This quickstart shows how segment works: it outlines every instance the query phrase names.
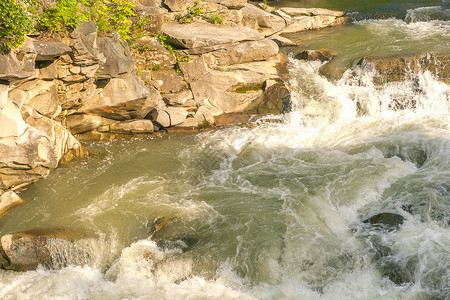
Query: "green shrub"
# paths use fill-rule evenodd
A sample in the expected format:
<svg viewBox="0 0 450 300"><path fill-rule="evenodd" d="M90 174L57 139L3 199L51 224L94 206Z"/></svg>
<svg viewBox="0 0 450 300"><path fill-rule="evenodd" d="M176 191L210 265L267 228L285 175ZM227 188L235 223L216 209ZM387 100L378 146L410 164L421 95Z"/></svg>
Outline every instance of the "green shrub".
<svg viewBox="0 0 450 300"><path fill-rule="evenodd" d="M16 0L0 0L0 51L5 52L12 48L15 48L19 46L24 42L25 38L25 34L29 32L32 28L32 24L30 19L25 12L25 7L21 4L16 4Z"/></svg>
<svg viewBox="0 0 450 300"><path fill-rule="evenodd" d="M97 24L101 33L107 33L114 30L121 34L121 35L125 40L130 38L130 34L132 30L132 24L131 17L135 16L133 9L135 6L131 1L121 0L79 0L86 7L90 9L87 13L89 21L90 20Z"/></svg>
<svg viewBox="0 0 450 300"><path fill-rule="evenodd" d="M223 23L223 19L222 15L218 14L213 14L208 18L208 22L209 22L213 24L221 24Z"/></svg>
<svg viewBox="0 0 450 300"><path fill-rule="evenodd" d="M37 24L37 29L43 31L59 32L66 31L71 31L75 29L80 22L88 20L87 14L81 11L77 0L57 0L57 5L54 7L46 8L38 19Z"/></svg>

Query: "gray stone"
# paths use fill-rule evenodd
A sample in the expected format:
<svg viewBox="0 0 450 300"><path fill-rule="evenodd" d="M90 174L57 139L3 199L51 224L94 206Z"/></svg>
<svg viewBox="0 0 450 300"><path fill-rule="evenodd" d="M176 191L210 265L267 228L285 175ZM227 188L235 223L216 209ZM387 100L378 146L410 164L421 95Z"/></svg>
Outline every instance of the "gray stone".
<svg viewBox="0 0 450 300"><path fill-rule="evenodd" d="M152 110L150 116L152 121L156 122L157 123L163 127L168 127L177 125L181 123L187 118L188 114L186 110L181 108L169 107L171 108L159 108Z"/></svg>
<svg viewBox="0 0 450 300"><path fill-rule="evenodd" d="M373 216L364 221L365 223L369 223L372 225L380 224L387 225L397 226L402 224L404 221L404 217L398 214L385 212L386 213L381 213Z"/></svg>
<svg viewBox="0 0 450 300"><path fill-rule="evenodd" d="M176 93L182 90L187 88L186 83L182 75L173 69L168 69L170 70L166 70L156 71L152 72L153 81L152 84L162 93Z"/></svg>
<svg viewBox="0 0 450 300"><path fill-rule="evenodd" d="M97 72L97 78L112 78L117 77L117 75L126 73L130 71L134 66L134 62L129 51L128 47L124 47L123 45L126 44L120 36L119 34L115 34L112 38L104 37L98 38L98 42L99 52L103 54L105 58L105 61L101 62Z"/></svg>
<svg viewBox="0 0 450 300"><path fill-rule="evenodd" d="M13 191L9 191L0 195L0 217L7 213L7 211L11 209L11 208L20 204L24 203L24 200L20 197L14 192Z"/></svg>
<svg viewBox="0 0 450 300"><path fill-rule="evenodd" d="M83 114L78 114L72 115L67 116L66 121L66 125L72 134L77 134L86 132L91 131L99 127L104 125L108 125L114 123L114 120L109 119L99 116Z"/></svg>
<svg viewBox="0 0 450 300"><path fill-rule="evenodd" d="M58 74L57 65L56 61L41 61L36 64L39 70L39 78L46 80L52 80L56 78L57 78Z"/></svg>
<svg viewBox="0 0 450 300"><path fill-rule="evenodd" d="M79 24L75 30L71 33L71 37L75 39L72 45L73 52L71 54L71 58L73 62L81 66L87 66L96 64L100 61L105 61L105 57L99 54L97 43L97 32L98 26L91 22L84 22Z"/></svg>
<svg viewBox="0 0 450 300"><path fill-rule="evenodd" d="M36 40L31 38L27 38L26 42L22 46L18 48L18 53L31 53L36 54L35 61L45 61L52 60L63 55L68 54L72 52L71 48L65 44L60 42L51 42Z"/></svg>
<svg viewBox="0 0 450 300"><path fill-rule="evenodd" d="M185 90L180 92L172 94L165 94L163 98L164 102L168 105L173 106L181 106L186 104L189 100L193 100L193 96L191 91L189 90Z"/></svg>
<svg viewBox="0 0 450 300"><path fill-rule="evenodd" d="M79 231L61 229L45 229L38 228L34 229L2 236L0 242L2 251L0 256L4 256L2 262L2 269L21 271L27 271L35 269L40 264L50 268L58 268L65 267L68 262L75 263L85 264L90 262L80 258L86 258L90 256L86 253L86 243L90 243L94 239L94 235ZM68 255L72 254L74 257L55 257L55 251Z"/></svg>
<svg viewBox="0 0 450 300"><path fill-rule="evenodd" d="M261 40L263 37L256 31L247 27L241 26L213 25L215 24L195 22L190 24L169 23L165 23L162 28L162 32L168 36L168 42L176 47L192 49L193 48L215 46L215 45L236 43L244 41Z"/></svg>
<svg viewBox="0 0 450 300"><path fill-rule="evenodd" d="M13 50L8 54L0 54L0 79L9 80L14 80L26 78L32 76L34 72L24 71Z"/></svg>

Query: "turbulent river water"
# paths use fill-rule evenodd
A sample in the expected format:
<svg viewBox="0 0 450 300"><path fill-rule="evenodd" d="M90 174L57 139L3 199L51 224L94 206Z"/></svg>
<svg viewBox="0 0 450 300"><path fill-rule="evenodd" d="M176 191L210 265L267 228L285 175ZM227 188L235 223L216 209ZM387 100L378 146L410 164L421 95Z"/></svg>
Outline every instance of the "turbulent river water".
<svg viewBox="0 0 450 300"><path fill-rule="evenodd" d="M28 202L0 220L0 235L38 227L65 227L90 229L98 234L98 240L85 247L85 256L58 250L52 255L63 256L68 265L52 271L44 268L22 273L0 270L0 299L367 299L448 299L450 287L450 86L427 72L419 72L415 80L377 86L372 83L373 74L361 71L348 72L338 81L330 81L318 75L319 62L302 62L291 59L290 66L293 109L289 114L270 117L271 122L260 120L255 128L236 127L192 135L174 135L89 144L103 155L62 166L21 194ZM448 51L450 47L450 24L448 1L310 1L280 1L273 4L320 6L358 11L394 11L395 18L372 19L356 18L350 26L294 36L306 46L325 47L339 51L338 61L345 67L353 59L361 55L419 51ZM404 223L394 228L372 226L362 221L383 211L403 215ZM163 216L172 218L158 238L148 239L148 224ZM412 105L396 111L399 99Z"/></svg>

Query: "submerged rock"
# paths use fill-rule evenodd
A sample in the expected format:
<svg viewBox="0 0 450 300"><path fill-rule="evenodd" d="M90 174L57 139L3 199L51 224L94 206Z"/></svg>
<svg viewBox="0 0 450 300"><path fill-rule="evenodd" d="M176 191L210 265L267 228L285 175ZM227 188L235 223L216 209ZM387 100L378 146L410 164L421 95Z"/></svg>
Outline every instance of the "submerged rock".
<svg viewBox="0 0 450 300"><path fill-rule="evenodd" d="M373 216L365 220L364 223L368 223L372 225L381 225L396 226L400 226L404 221L404 217L398 214L393 213L389 213L385 212L387 213L381 213Z"/></svg>
<svg viewBox="0 0 450 300"><path fill-rule="evenodd" d="M89 256L82 247L78 247L73 243L80 240L92 240L95 236L84 232L58 228L59 229L47 229L38 228L12 234L8 234L1 237L0 256L1 268L9 270L22 271L34 270L40 264L50 268L64 267L71 259L77 259L85 255ZM75 257L66 257L70 253ZM59 257L56 253L63 253Z"/></svg>
<svg viewBox="0 0 450 300"><path fill-rule="evenodd" d="M313 60L328 61L332 59L333 57L337 55L337 53L332 50L320 49L318 50L307 50L297 53L295 56L296 59L307 60Z"/></svg>
<svg viewBox="0 0 450 300"><path fill-rule="evenodd" d="M381 84L393 81L401 81L407 79L413 79L421 71L429 71L440 80L444 81L446 83L450 83L450 54L429 53L424 54L392 55L381 55L367 56L362 59L356 64L371 71L376 71L377 75L374 79L375 84Z"/></svg>

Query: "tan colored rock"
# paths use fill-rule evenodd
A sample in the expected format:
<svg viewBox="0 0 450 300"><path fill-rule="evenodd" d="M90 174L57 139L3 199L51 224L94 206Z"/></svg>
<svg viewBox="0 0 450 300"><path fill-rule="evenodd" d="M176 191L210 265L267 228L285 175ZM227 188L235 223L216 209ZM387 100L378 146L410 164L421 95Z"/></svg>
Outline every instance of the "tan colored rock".
<svg viewBox="0 0 450 300"><path fill-rule="evenodd" d="M147 101L147 98L150 94L150 89L144 86L134 72L129 74L124 78L113 78L108 81L101 92L92 97L83 103L78 112L101 116L117 120L125 120L135 118L143 118L154 107L154 103Z"/></svg>
<svg viewBox="0 0 450 300"><path fill-rule="evenodd" d="M152 121L156 122L157 123L163 127L168 127L177 125L181 123L187 118L188 114L186 110L182 108L169 107L167 108L159 108L152 110L151 114L150 114Z"/></svg>
<svg viewBox="0 0 450 300"><path fill-rule="evenodd" d="M61 110L58 99L58 92L57 85L55 81L49 81L39 80L35 86L31 89L27 91L27 98L24 103L26 105L35 109L41 114L52 118L59 114Z"/></svg>
<svg viewBox="0 0 450 300"><path fill-rule="evenodd" d="M0 190L12 188L17 188L23 185L28 185L48 175L50 169L55 168L58 163L57 156L54 150L54 145L52 140L46 135L30 126L27 126L25 132L21 135L17 137L12 137L0 138Z"/></svg>
<svg viewBox="0 0 450 300"><path fill-rule="evenodd" d="M13 191L9 191L0 195L0 217L7 213L7 211L16 206L23 203L25 201L14 192Z"/></svg>
<svg viewBox="0 0 450 300"><path fill-rule="evenodd" d="M239 64L257 61L261 61L266 60L278 54L279 48L277 44L271 40L266 40L246 42L232 47L226 48L216 51L207 54L215 58L215 65L224 66Z"/></svg>
<svg viewBox="0 0 450 300"><path fill-rule="evenodd" d="M212 114L206 107L202 106L200 107L199 107L195 114L193 118L198 124L203 124L201 123L207 122L211 125L214 124L214 117Z"/></svg>
<svg viewBox="0 0 450 300"><path fill-rule="evenodd" d="M308 30L314 30L332 26L343 25L348 23L348 18L344 17L337 17L329 15L318 15L316 16L308 16L294 17L292 24L288 25L283 31L283 33L289 33Z"/></svg>
<svg viewBox="0 0 450 300"><path fill-rule="evenodd" d="M193 0L164 0L164 5L166 5L172 12L185 11L189 8L193 7L195 1Z"/></svg>
<svg viewBox="0 0 450 300"><path fill-rule="evenodd" d="M114 120L109 119L94 115L80 114L70 115L66 118L66 125L69 130L74 134L82 133L90 131L104 125L108 125L114 123Z"/></svg>
<svg viewBox="0 0 450 300"><path fill-rule="evenodd" d="M280 35L275 35L270 37L270 39L274 41L279 47L283 47L298 46L298 44L294 42L287 38L279 36Z"/></svg>
<svg viewBox="0 0 450 300"><path fill-rule="evenodd" d="M192 48L207 47L223 44L228 44L254 40L261 40L263 37L256 31L247 27L241 26L216 25L208 23L195 22L190 24L165 23L162 28L162 32L168 36L168 42L178 47L192 49Z"/></svg>
<svg viewBox="0 0 450 300"><path fill-rule="evenodd" d="M251 28L256 29L261 32L266 36L282 30L286 27L286 21L281 17L267 12L251 4L248 4L241 10L243 15L242 24Z"/></svg>
<svg viewBox="0 0 450 300"><path fill-rule="evenodd" d="M0 104L5 106L0 106L0 138L9 137L17 137L22 135L25 131L27 127L25 123L22 119L19 108L12 102L8 100L5 102L4 98ZM2 94L3 95L2 99L6 93L7 96L7 88L0 85L0 89L4 89L3 92L0 90L0 98Z"/></svg>
<svg viewBox="0 0 450 300"><path fill-rule="evenodd" d="M206 2L210 2L219 4L231 9L240 9L244 7L247 3L247 0L205 0Z"/></svg>
<svg viewBox="0 0 450 300"><path fill-rule="evenodd" d="M292 17L309 16L318 16L322 15L325 16L329 16L340 17L345 15L345 11L337 11L320 8L294 8L287 7L283 8L280 8L281 11L287 14Z"/></svg>
<svg viewBox="0 0 450 300"><path fill-rule="evenodd" d="M140 134L151 133L154 131L154 127L152 121L148 120L132 120L130 121L125 121L112 124L109 127L109 131L113 133L124 134Z"/></svg>
<svg viewBox="0 0 450 300"><path fill-rule="evenodd" d="M58 74L57 65L56 61L52 60L50 61L41 61L36 64L39 70L39 78L46 80L52 80L56 78Z"/></svg>

